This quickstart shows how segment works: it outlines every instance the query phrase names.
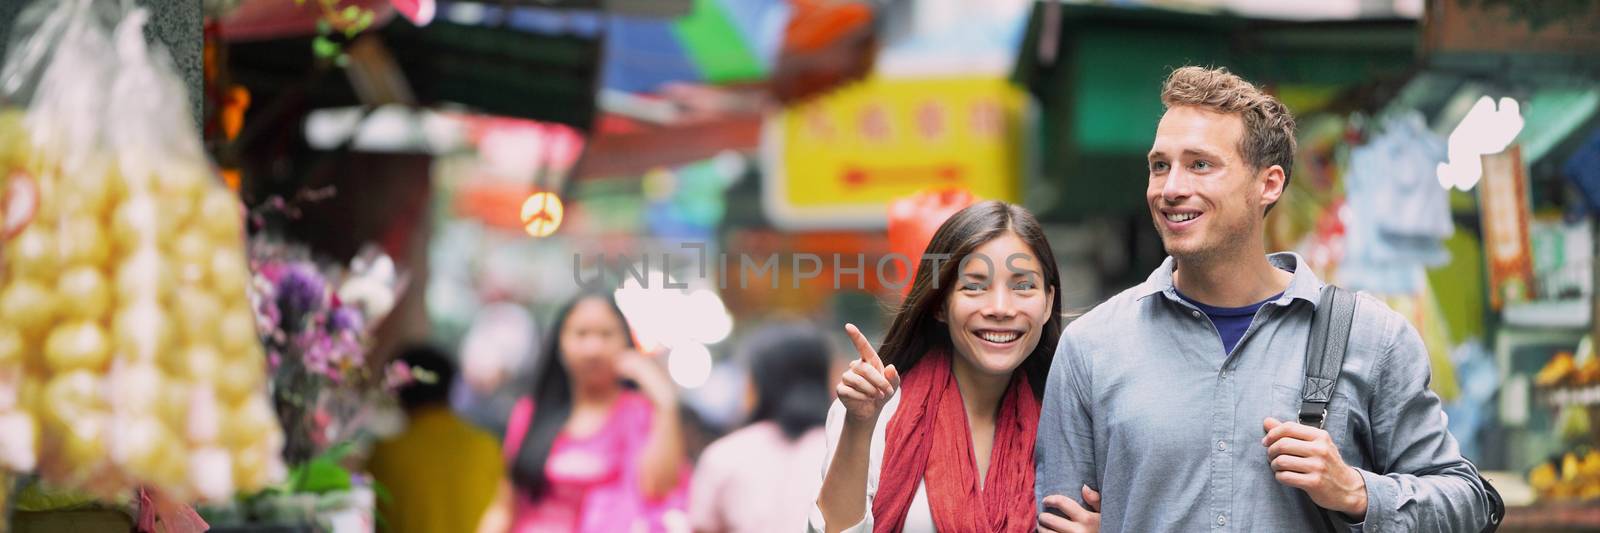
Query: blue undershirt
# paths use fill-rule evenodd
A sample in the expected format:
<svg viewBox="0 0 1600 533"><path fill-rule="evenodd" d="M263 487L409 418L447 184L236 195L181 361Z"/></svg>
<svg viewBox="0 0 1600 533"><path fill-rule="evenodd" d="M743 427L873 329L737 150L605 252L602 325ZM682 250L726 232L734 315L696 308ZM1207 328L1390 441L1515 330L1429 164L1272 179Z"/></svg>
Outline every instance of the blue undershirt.
<svg viewBox="0 0 1600 533"><path fill-rule="evenodd" d="M1264 305L1281 297L1283 293L1278 294L1260 302L1242 307L1231 308L1211 306L1197 301L1186 296L1179 292L1179 297L1196 307L1208 317L1215 327L1222 341L1224 355L1231 353L1248 328L1258 310Z"/></svg>

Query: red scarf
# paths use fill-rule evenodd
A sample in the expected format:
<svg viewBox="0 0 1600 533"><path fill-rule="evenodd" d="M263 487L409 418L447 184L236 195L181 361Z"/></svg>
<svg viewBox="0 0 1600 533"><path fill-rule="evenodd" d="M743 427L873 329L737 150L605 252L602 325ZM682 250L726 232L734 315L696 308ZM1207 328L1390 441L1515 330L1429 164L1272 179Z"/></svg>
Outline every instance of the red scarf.
<svg viewBox="0 0 1600 533"><path fill-rule="evenodd" d="M871 510L876 521L875 533L892 533L901 531L919 482L925 483L934 525L940 531L954 532L967 531L998 532L1033 531L1036 523L1033 451L1041 407L1023 373L1016 373L1002 398L997 417L992 456L982 491L979 487L970 430L962 398L950 367L950 354L931 351L903 378L899 408L888 425L880 481Z"/></svg>

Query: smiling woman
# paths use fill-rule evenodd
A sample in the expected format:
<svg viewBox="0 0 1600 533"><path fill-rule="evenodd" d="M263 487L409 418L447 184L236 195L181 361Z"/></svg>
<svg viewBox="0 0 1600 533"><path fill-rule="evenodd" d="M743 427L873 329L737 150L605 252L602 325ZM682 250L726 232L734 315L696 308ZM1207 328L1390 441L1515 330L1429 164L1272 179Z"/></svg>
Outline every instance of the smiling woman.
<svg viewBox="0 0 1600 533"><path fill-rule="evenodd" d="M1039 409L1039 398L1061 330L1060 279L1051 250L1035 217L1016 205L985 201L956 213L937 230L923 255L953 259L917 271L902 309L896 314L879 354L854 326L845 326L860 356L844 374L826 425L829 465L808 527L812 531L1031 531L1035 523L1033 452Z"/></svg>

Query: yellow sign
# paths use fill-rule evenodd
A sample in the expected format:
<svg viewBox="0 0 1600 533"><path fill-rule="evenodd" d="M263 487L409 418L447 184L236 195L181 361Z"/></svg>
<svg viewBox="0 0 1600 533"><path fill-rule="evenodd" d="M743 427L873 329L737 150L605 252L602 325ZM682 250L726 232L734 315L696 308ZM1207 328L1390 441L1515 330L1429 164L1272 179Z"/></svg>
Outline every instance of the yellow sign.
<svg viewBox="0 0 1600 533"><path fill-rule="evenodd" d="M764 200L766 211L778 226L791 228L884 227L886 207L891 200L930 188L962 188L980 198L1016 201L1023 160L1024 118L1028 103L1026 94L1002 78L971 78L895 79L873 78L811 102L785 110L768 120L763 132Z"/></svg>

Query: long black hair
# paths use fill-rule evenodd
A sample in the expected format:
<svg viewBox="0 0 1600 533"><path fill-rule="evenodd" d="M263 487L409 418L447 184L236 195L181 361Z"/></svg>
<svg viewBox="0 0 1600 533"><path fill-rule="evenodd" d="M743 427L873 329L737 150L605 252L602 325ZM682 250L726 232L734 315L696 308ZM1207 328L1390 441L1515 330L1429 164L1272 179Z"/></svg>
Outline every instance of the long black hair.
<svg viewBox="0 0 1600 533"><path fill-rule="evenodd" d="M545 466L556 438L565 425L571 413L573 398L571 379L563 361L561 349L561 334L567 320L577 304L593 299L605 302L620 323L625 341L630 348L634 347L631 330L611 291L598 287L589 287L584 289L558 311L547 336L534 376L534 387L532 393L534 404L533 415L521 443L511 472L512 482L535 500L542 496L548 487Z"/></svg>
<svg viewBox="0 0 1600 533"><path fill-rule="evenodd" d="M1036 395L1042 395L1051 362L1062 331L1061 286L1059 270L1048 242L1036 217L1019 206L999 201L985 201L970 206L954 214L937 229L923 254L925 258L933 254L948 254L949 260L941 263L939 269L917 268L911 290L894 318L879 352L882 362L894 365L903 376L928 352L934 349L942 349L954 355L949 329L936 318L955 286L961 260L986 243L1008 232L1015 233L1031 250L1043 276L1045 284L1054 296L1037 345L1018 368L1028 379Z"/></svg>
<svg viewBox="0 0 1600 533"><path fill-rule="evenodd" d="M812 325L797 322L767 325L757 330L743 342L740 351L749 363L757 398L750 422L774 421L791 441L813 429L824 424L831 399L830 394L831 362L830 349L823 335Z"/></svg>

